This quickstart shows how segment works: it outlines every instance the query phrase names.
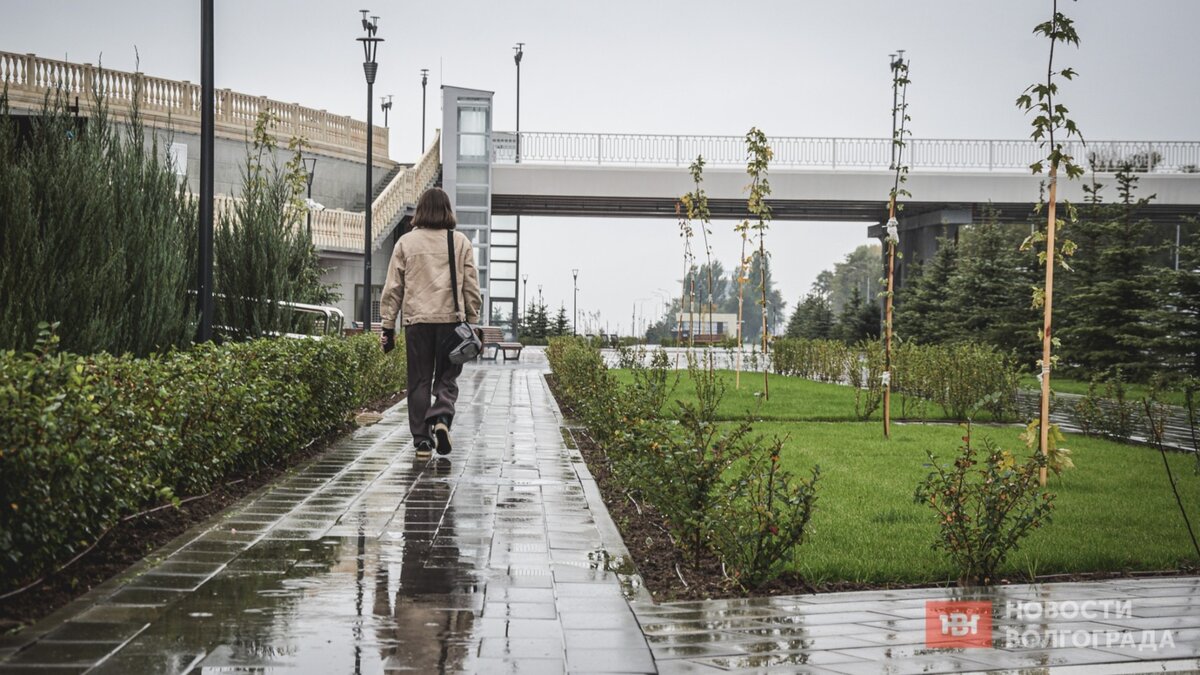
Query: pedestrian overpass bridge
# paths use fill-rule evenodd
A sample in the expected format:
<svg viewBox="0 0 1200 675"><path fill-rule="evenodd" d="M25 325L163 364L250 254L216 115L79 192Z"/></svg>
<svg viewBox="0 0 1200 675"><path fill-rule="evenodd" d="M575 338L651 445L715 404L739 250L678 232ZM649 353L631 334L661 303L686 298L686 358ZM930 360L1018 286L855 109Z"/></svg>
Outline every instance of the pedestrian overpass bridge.
<svg viewBox="0 0 1200 675"><path fill-rule="evenodd" d="M704 185L713 219L748 218L744 138L736 136L521 132L519 162L515 133L493 133L492 213L504 215L677 218L677 198L695 188L687 166L698 156L705 158ZM955 236L958 226L980 221L989 211L1002 222L1027 222L1043 190L1046 175L1032 175L1029 166L1045 156L1045 150L1032 140L909 139L902 162L911 168L905 187L913 196L902 198L901 249L909 261L926 259L934 253L938 236ZM774 220L869 223L868 236L881 237L893 180L893 145L890 139L850 138L774 137L769 139L774 154L768 171ZM1082 180L1059 180L1058 199L1084 202L1083 186L1095 181L1104 185L1099 192L1104 202L1119 201L1114 172L1127 164L1138 176L1137 196L1155 196L1140 214L1158 223L1177 225L1181 217L1200 214L1200 142L1094 141L1086 144L1071 142L1066 150L1085 166L1096 168Z"/></svg>
<svg viewBox="0 0 1200 675"><path fill-rule="evenodd" d="M745 142L738 136L691 136L522 132L519 164L514 133L495 132L492 209L498 215L674 217L677 198L694 188L687 167L699 154L705 158L704 185L714 218L746 218ZM886 201L893 182L891 139L774 137L769 139L774 154L768 174L773 192L769 200L776 220L870 222L886 219ZM906 187L914 196L903 199L908 217L936 211L970 209L976 216L989 204L1006 220L1024 220L1037 200L1045 175L1032 175L1028 166L1046 154L1034 141L1017 140L910 139L903 160L911 168ZM1101 141L1069 144L1068 151L1086 166L1092 158L1105 202L1118 200L1112 172L1128 161L1139 177L1138 195L1156 195L1146 215L1160 221L1200 212L1200 142ZM1083 186L1092 180L1091 174L1083 180L1059 181L1059 199L1083 202Z"/></svg>

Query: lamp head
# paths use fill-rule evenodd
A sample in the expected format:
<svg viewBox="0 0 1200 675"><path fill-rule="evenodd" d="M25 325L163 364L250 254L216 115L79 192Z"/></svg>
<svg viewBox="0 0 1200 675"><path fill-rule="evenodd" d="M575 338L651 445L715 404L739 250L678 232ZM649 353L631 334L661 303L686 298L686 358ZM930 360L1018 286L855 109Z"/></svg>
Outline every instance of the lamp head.
<svg viewBox="0 0 1200 675"><path fill-rule="evenodd" d="M305 179L308 187L311 188L315 172L315 168L317 161L317 157L313 156L302 156L302 162L305 174Z"/></svg>
<svg viewBox="0 0 1200 675"><path fill-rule="evenodd" d="M364 71L370 84L375 80L376 58L378 43L384 40L375 36L378 28L379 16L368 16L369 10L359 10L362 15L362 25L367 35L356 39L362 43L364 51Z"/></svg>
<svg viewBox="0 0 1200 675"><path fill-rule="evenodd" d="M514 60L516 65L519 66L522 60L523 56L523 47L524 43L517 43L517 45L513 47L514 51Z"/></svg>

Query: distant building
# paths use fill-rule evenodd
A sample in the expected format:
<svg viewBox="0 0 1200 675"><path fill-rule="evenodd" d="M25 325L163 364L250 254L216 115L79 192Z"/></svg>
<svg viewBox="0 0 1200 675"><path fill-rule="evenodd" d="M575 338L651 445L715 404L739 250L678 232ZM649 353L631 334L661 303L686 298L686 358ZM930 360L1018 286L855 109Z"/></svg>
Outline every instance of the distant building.
<svg viewBox="0 0 1200 675"><path fill-rule="evenodd" d="M692 313L682 312L678 315L672 335L678 340L687 340L693 337L700 340L702 336L718 335L726 338L737 338L737 313L714 313L710 315L707 311L702 312L698 310Z"/></svg>

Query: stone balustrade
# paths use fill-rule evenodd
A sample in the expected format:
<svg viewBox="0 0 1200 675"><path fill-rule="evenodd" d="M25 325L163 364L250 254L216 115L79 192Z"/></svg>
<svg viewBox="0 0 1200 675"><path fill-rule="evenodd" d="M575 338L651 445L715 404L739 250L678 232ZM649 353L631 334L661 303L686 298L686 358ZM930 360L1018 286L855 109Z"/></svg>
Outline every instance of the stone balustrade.
<svg viewBox="0 0 1200 675"><path fill-rule="evenodd" d="M83 110L102 98L111 112L119 116L129 115L136 107L147 127L171 127L178 132L200 134L201 86L196 84L107 69L87 64L77 64L34 56L0 51L0 87L7 87L10 107L39 110L50 96L62 95L64 104L74 105L77 97ZM275 133L283 138L296 137L304 138L313 152L359 162L364 160L367 134L366 123L341 115L223 89L215 92L214 134L241 141L252 131L260 112L268 109L279 118ZM372 133L376 161L388 161L388 128L374 126Z"/></svg>
<svg viewBox="0 0 1200 675"><path fill-rule="evenodd" d="M440 164L440 131L418 163L411 167L405 167L395 176L372 203L373 239L373 248L378 248L387 236L385 226L393 221L406 205L415 205L422 191L435 180ZM312 212L313 241L319 250L334 250L350 252L361 252L363 247L364 213L335 209L327 209Z"/></svg>

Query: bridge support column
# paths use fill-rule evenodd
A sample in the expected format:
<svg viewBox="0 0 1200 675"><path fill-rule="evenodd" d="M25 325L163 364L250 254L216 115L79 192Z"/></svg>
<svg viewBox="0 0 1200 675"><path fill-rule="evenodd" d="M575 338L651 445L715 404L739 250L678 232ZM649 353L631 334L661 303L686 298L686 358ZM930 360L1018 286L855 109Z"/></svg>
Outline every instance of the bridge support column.
<svg viewBox="0 0 1200 675"><path fill-rule="evenodd" d="M894 290L898 291L903 288L911 266L931 259L937 251L939 238L945 237L957 242L959 227L973 223L972 208L947 208L908 216L902 215L898 218L900 243L898 249L901 256L896 259ZM886 275L887 256L886 231L881 223L868 227L868 236L880 239L883 244L883 274Z"/></svg>

